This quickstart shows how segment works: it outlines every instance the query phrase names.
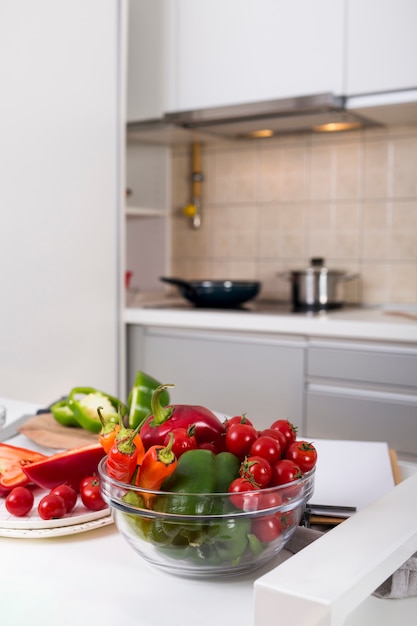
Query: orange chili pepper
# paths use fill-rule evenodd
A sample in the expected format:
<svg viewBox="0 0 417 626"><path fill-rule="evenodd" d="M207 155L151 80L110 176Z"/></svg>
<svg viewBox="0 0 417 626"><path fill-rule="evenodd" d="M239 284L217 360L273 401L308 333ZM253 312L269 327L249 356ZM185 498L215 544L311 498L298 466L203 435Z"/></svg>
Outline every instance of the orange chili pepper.
<svg viewBox="0 0 417 626"><path fill-rule="evenodd" d="M102 425L102 427L99 433L98 438L99 442L107 455L108 454L114 443L117 435L120 429L120 425L116 423L112 422L106 422L103 417L101 412L103 409L103 407L98 407L97 412Z"/></svg>
<svg viewBox="0 0 417 626"><path fill-rule="evenodd" d="M136 478L136 485L150 490L158 490L161 486L164 480L174 472L178 462L172 450L174 439L173 433L171 433L169 442L166 446L156 445L149 448L145 454L140 468ZM153 498L152 494L142 494L147 507L150 508Z"/></svg>
<svg viewBox="0 0 417 626"><path fill-rule="evenodd" d="M138 432L139 426L134 430L130 428L126 428L120 420L120 425L119 430L115 437L115 443L128 439L132 437L133 433L135 433L132 440L136 447L137 451L137 465L141 465L145 454L145 450L143 442Z"/></svg>

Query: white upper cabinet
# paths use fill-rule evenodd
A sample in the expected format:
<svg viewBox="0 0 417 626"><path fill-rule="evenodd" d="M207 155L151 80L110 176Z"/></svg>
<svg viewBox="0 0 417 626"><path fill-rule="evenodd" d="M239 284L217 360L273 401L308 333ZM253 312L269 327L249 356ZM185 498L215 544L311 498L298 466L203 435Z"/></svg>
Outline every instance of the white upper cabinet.
<svg viewBox="0 0 417 626"><path fill-rule="evenodd" d="M167 0L129 0L128 17L127 106L127 121L130 122L160 118L166 110L166 104L168 84L166 59L167 59L169 36L167 20Z"/></svg>
<svg viewBox="0 0 417 626"><path fill-rule="evenodd" d="M347 0L347 40L346 95L351 96L417 88L417 0Z"/></svg>
<svg viewBox="0 0 417 626"><path fill-rule="evenodd" d="M171 17L175 25L170 43L170 71L173 77L167 103L169 111L179 111L199 108L330 92L341 96L343 87L344 21L344 0L249 0L171 0Z"/></svg>

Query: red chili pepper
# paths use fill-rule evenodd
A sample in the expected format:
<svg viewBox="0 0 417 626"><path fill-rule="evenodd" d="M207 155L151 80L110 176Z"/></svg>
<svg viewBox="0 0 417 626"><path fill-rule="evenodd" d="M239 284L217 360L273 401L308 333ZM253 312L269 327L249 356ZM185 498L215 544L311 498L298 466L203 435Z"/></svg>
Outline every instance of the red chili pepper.
<svg viewBox="0 0 417 626"><path fill-rule="evenodd" d="M153 393L151 403L152 415L147 418L140 430L140 434L146 450L154 445L163 445L165 437L168 433L177 428L188 428L193 424L195 428L194 433L199 448L201 443L212 443L217 453L225 449L225 426L215 414L203 406L183 405L178 404L162 407L160 401L160 395L165 389L175 386L166 384L158 387Z"/></svg>
<svg viewBox="0 0 417 626"><path fill-rule="evenodd" d="M130 483L137 469L138 450L133 440L136 435L136 431L133 431L129 438L119 441L115 441L108 454L106 464L108 475L112 478L121 482Z"/></svg>
<svg viewBox="0 0 417 626"><path fill-rule="evenodd" d="M134 443L137 449L137 465L141 465L145 454L145 450L143 442L138 432L138 428L135 429L127 428L124 426L122 421L120 419L120 424L119 429L115 437L115 443L117 443L129 439Z"/></svg>
<svg viewBox="0 0 417 626"><path fill-rule="evenodd" d="M158 490L161 486L164 480L174 472L178 462L172 450L172 446L174 441L174 436L171 432L169 444L165 446L157 445L150 447L145 454L144 458L136 479L136 484L140 487L150 490ZM151 494L142 494L144 498L146 506L149 508L153 498Z"/></svg>

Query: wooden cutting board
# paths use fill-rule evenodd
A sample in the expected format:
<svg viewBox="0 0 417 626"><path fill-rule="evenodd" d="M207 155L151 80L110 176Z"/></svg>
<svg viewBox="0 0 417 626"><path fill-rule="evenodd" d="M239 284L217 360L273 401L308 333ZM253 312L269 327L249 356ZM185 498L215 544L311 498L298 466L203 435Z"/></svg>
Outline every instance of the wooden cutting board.
<svg viewBox="0 0 417 626"><path fill-rule="evenodd" d="M19 432L24 435L37 444L54 449L67 449L79 447L99 442L97 434L89 432L81 428L74 428L66 427L58 423L50 412L34 416L19 428Z"/></svg>

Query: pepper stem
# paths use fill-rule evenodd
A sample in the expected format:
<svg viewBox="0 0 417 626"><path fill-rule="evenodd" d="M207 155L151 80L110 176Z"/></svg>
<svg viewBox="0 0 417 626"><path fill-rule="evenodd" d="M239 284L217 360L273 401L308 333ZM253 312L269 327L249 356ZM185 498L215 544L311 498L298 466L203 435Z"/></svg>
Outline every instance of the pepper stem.
<svg viewBox="0 0 417 626"><path fill-rule="evenodd" d="M169 388L173 388L175 385L171 384L165 384L157 387L153 393L151 399L152 423L151 421L152 426L157 426L163 423L168 420L172 413L174 409L173 407L162 407L160 400L160 397L163 391Z"/></svg>
<svg viewBox="0 0 417 626"><path fill-rule="evenodd" d="M175 462L176 458L174 452L173 454L172 448L174 441L174 436L173 432L170 432L169 435L170 438L168 444L164 447L157 450L157 460L165 465L169 465L174 462Z"/></svg>

